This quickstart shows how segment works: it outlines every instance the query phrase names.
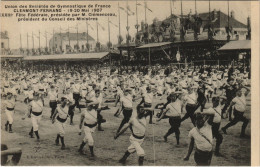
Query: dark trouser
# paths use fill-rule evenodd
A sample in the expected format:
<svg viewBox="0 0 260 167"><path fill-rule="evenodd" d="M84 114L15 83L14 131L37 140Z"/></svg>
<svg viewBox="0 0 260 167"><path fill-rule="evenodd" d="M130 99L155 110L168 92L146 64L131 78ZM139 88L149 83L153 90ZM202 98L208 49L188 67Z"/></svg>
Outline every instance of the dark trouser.
<svg viewBox="0 0 260 167"><path fill-rule="evenodd" d="M73 123L74 111L75 105L71 105L70 107L69 105L69 109L68 113L70 116L70 123Z"/></svg>
<svg viewBox="0 0 260 167"><path fill-rule="evenodd" d="M216 152L219 152L219 148L221 143L222 143L223 139L223 137L219 132L220 123L213 123L212 128L213 139L214 138L216 138Z"/></svg>
<svg viewBox="0 0 260 167"><path fill-rule="evenodd" d="M206 97L199 97L198 100L198 105L196 109L197 110L200 106L201 108L201 112L203 112L204 107L205 109L206 100L207 102Z"/></svg>
<svg viewBox="0 0 260 167"><path fill-rule="evenodd" d="M198 150L196 150L194 154L194 159L198 167L199 166L208 166L211 164L212 154L212 150L211 152L207 152Z"/></svg>
<svg viewBox="0 0 260 167"><path fill-rule="evenodd" d="M222 115L225 113L230 104L232 100L231 98L227 98L225 105L222 110ZM230 111L229 113L231 113Z"/></svg>
<svg viewBox="0 0 260 167"><path fill-rule="evenodd" d="M234 119L231 121L224 127L222 128L225 130L232 126L233 126L239 122L240 121L244 122L243 123L241 131L241 135L244 135L245 134L245 130L249 122L249 120L245 117L243 112L240 112L235 109L234 110Z"/></svg>
<svg viewBox="0 0 260 167"><path fill-rule="evenodd" d="M181 118L181 122L185 120L190 117L191 120L194 126L195 126L195 120L194 113L196 110L197 106L195 104L194 106L192 105L187 104L186 107L186 113L182 119Z"/></svg>
<svg viewBox="0 0 260 167"><path fill-rule="evenodd" d="M118 132L120 132L121 128L125 125L124 124L128 123L132 115L133 110L132 109L128 109L124 108L123 111L123 116L124 116L123 120L122 120L120 125L117 131Z"/></svg>
<svg viewBox="0 0 260 167"><path fill-rule="evenodd" d="M79 100L80 102L80 94L76 93L73 93L73 98L75 101L75 106L80 109Z"/></svg>
<svg viewBox="0 0 260 167"><path fill-rule="evenodd" d="M101 114L101 109L97 109L97 119L98 127L100 127L103 119L103 116Z"/></svg>
<svg viewBox="0 0 260 167"><path fill-rule="evenodd" d="M51 109L51 116L49 117L52 117L56 108L57 108L57 102L50 102L49 105Z"/></svg>
<svg viewBox="0 0 260 167"><path fill-rule="evenodd" d="M171 126L171 127L168 131L165 136L166 138L173 133L175 133L177 142L178 145L179 143L179 138L180 132L179 128L181 123L181 117L169 117L169 123Z"/></svg>
<svg viewBox="0 0 260 167"><path fill-rule="evenodd" d="M158 113L157 113L156 117L157 116L159 119L161 115L162 114L164 109L166 109L166 107L170 102L169 101L164 104L162 103L156 105L155 108L155 109L159 109L162 110ZM169 117L165 115L162 119L164 119L169 118ZM163 105L160 109L159 106L160 106Z"/></svg>
<svg viewBox="0 0 260 167"><path fill-rule="evenodd" d="M150 117L150 122L149 120L150 124L152 122L152 118L154 113L154 111L148 110L146 110L146 112ZM151 108L152 105L150 104L144 103L144 108Z"/></svg>

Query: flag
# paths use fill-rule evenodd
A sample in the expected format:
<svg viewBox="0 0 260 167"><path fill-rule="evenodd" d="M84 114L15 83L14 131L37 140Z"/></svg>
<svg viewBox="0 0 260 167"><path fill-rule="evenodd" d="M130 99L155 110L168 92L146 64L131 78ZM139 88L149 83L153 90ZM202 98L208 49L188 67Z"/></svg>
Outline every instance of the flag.
<svg viewBox="0 0 260 167"><path fill-rule="evenodd" d="M120 9L125 11L126 10L122 7L119 7Z"/></svg>
<svg viewBox="0 0 260 167"><path fill-rule="evenodd" d="M110 21L108 22L110 23L116 27L118 27L118 26Z"/></svg>
<svg viewBox="0 0 260 167"><path fill-rule="evenodd" d="M147 8L150 12L153 12L151 9Z"/></svg>
<svg viewBox="0 0 260 167"><path fill-rule="evenodd" d="M89 24L88 24L93 31L95 29Z"/></svg>
<svg viewBox="0 0 260 167"><path fill-rule="evenodd" d="M152 10L148 8L147 3L146 1L144 7L150 11L150 12L154 12Z"/></svg>
<svg viewBox="0 0 260 167"><path fill-rule="evenodd" d="M100 25L100 26L104 32L105 30L105 28L99 23L97 24Z"/></svg>
<svg viewBox="0 0 260 167"><path fill-rule="evenodd" d="M127 9L131 14L132 15L136 14L135 13L131 11L129 6L128 4ZM129 13L128 15L130 15Z"/></svg>

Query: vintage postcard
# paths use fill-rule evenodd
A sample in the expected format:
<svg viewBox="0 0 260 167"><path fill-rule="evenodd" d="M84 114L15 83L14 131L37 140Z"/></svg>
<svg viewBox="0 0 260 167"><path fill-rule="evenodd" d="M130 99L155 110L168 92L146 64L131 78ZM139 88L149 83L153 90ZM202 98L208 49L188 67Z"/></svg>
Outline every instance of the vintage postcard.
<svg viewBox="0 0 260 167"><path fill-rule="evenodd" d="M259 1L207 0L126 0L90 1L62 0L58 1L16 0L0 0L1 51L1 165L38 166L143 166L210 166L259 166L259 140L259 92Z"/></svg>

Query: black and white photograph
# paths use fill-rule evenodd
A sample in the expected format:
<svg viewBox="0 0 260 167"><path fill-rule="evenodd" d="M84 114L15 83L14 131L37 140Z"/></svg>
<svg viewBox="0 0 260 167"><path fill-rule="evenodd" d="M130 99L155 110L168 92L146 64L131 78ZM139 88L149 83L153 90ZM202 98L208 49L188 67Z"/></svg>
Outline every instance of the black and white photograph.
<svg viewBox="0 0 260 167"><path fill-rule="evenodd" d="M260 165L259 157L259 88L259 63L259 18L259 5L259 1L207 0L153 0L63 1L21 1L4 0L0 2L1 48L0 58L1 64L1 165L6 166L178 166L243 166ZM253 10L258 10L258 15L253 14ZM258 48L257 53L252 48Z"/></svg>

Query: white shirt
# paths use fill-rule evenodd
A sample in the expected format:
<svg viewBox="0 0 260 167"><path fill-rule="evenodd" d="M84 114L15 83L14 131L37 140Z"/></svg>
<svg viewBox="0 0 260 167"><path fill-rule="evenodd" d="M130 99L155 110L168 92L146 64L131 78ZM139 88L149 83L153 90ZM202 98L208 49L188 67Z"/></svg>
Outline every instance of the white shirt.
<svg viewBox="0 0 260 167"><path fill-rule="evenodd" d="M195 143L197 148L202 151L212 151L212 147L213 148L211 143L213 143L212 131L211 126L207 123L205 123L203 127L199 129L197 127L195 127L190 131L188 136L191 138L194 138ZM200 134L202 134L208 139L206 139ZM199 133L198 131L199 130Z"/></svg>
<svg viewBox="0 0 260 167"><path fill-rule="evenodd" d="M194 91L193 93L186 95L185 100L187 100L187 103L190 104L196 104L197 102L197 95Z"/></svg>
<svg viewBox="0 0 260 167"><path fill-rule="evenodd" d="M32 111L35 112L39 113L43 111L43 102L42 104L41 100L35 101L34 100L30 102L32 104L30 104L32 107Z"/></svg>
<svg viewBox="0 0 260 167"><path fill-rule="evenodd" d="M135 118L130 118L132 119L128 122L131 124L132 124L132 128L133 132L136 136L143 136L145 135L146 127L146 121L144 117L142 119L138 119L134 117Z"/></svg>
<svg viewBox="0 0 260 167"><path fill-rule="evenodd" d="M153 93L145 93L143 94L144 100L146 103L152 103L153 99Z"/></svg>
<svg viewBox="0 0 260 167"><path fill-rule="evenodd" d="M124 107L128 108L132 108L133 106L133 102L132 101L133 99L131 95L129 94L126 96L120 96L120 100L123 104Z"/></svg>
<svg viewBox="0 0 260 167"><path fill-rule="evenodd" d="M56 91L51 91L48 93L49 97L49 98L51 101L56 100L57 100L57 95Z"/></svg>
<svg viewBox="0 0 260 167"><path fill-rule="evenodd" d="M233 102L236 104L234 105L236 110L240 111L241 112L245 112L246 108L246 99L244 94L243 93L241 97L236 96L232 101Z"/></svg>
<svg viewBox="0 0 260 167"><path fill-rule="evenodd" d="M4 103L6 108L14 108L15 106L15 100L16 99L12 98L9 100L5 100Z"/></svg>
<svg viewBox="0 0 260 167"><path fill-rule="evenodd" d="M222 111L220 106L215 107L217 108L210 107L208 110L208 112L213 113L214 113L214 115L213 122L216 123L220 123L221 121L221 113Z"/></svg>
<svg viewBox="0 0 260 167"><path fill-rule="evenodd" d="M175 102L171 103L169 103L166 107L167 112L166 115L169 116L173 117L180 116L181 116L182 102L182 100L181 102L178 98Z"/></svg>
<svg viewBox="0 0 260 167"><path fill-rule="evenodd" d="M74 84L72 87L74 93L79 93L80 89L81 86L78 84Z"/></svg>
<svg viewBox="0 0 260 167"><path fill-rule="evenodd" d="M84 122L87 124L95 124L97 121L97 111L93 109L94 110L88 111L89 110L84 110L82 114L84 115Z"/></svg>
<svg viewBox="0 0 260 167"><path fill-rule="evenodd" d="M68 113L69 108L66 106L63 108L60 106L62 105L58 105L57 109L58 113L58 116L62 119L67 119Z"/></svg>

